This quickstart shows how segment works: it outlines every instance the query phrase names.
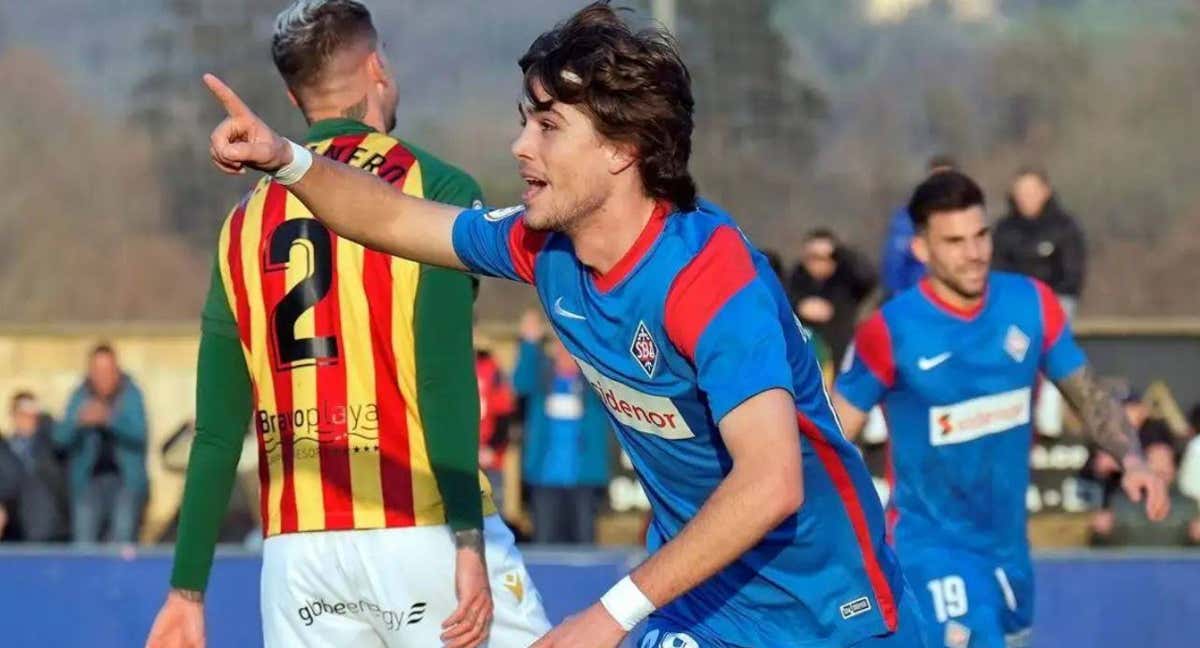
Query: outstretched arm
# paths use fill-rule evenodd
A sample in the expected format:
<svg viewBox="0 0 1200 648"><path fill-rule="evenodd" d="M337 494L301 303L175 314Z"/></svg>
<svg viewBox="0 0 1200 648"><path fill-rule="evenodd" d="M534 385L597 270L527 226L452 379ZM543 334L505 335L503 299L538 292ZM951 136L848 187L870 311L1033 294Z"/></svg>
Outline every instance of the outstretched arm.
<svg viewBox="0 0 1200 648"><path fill-rule="evenodd" d="M1054 383L1075 410L1083 422L1086 434L1103 450L1119 460L1124 468L1123 487L1134 502L1141 502L1144 495L1147 515L1151 520L1160 521L1169 513L1169 501L1164 483L1158 475L1149 470L1143 458L1137 434L1126 418L1120 405L1100 384L1091 368L1086 365Z"/></svg>
<svg viewBox="0 0 1200 648"><path fill-rule="evenodd" d="M373 175L346 165L301 151L301 155L311 157L311 166L288 186L289 191L302 201L317 219L338 235L379 251L424 263L457 269L466 269L455 253L452 242L453 223L461 208L411 197ZM215 165L228 174L244 173L246 167L273 174L297 162L295 145L272 130L221 80L210 74L203 77L207 86L225 108L228 117L215 128L210 137L210 154Z"/></svg>

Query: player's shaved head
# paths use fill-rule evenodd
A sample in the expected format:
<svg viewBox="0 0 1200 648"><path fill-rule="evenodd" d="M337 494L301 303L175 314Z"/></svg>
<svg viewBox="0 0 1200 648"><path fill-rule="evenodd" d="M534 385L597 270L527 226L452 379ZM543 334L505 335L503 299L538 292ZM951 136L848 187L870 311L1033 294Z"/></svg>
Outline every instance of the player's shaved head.
<svg viewBox="0 0 1200 648"><path fill-rule="evenodd" d="M328 78L340 78L353 66L361 64L361 59L375 49L378 37L369 11L362 3L355 0L298 0L277 15L272 42L272 55L277 68L287 84L294 91L299 91L325 83Z"/></svg>
<svg viewBox="0 0 1200 648"><path fill-rule="evenodd" d="M368 9L357 0L297 0L278 15L272 40L272 56L293 101L304 113L310 123L336 117L353 119L383 132L394 129L398 94L395 82Z"/></svg>
<svg viewBox="0 0 1200 648"><path fill-rule="evenodd" d="M609 141L629 145L636 151L638 169L647 195L669 201L682 208L691 210L696 198L696 186L688 170L693 126L693 103L689 73L670 35L656 28L634 32L606 2L595 2L536 39L519 61L524 78L525 101L536 110L548 110L555 101L575 106L590 118L597 132Z"/></svg>

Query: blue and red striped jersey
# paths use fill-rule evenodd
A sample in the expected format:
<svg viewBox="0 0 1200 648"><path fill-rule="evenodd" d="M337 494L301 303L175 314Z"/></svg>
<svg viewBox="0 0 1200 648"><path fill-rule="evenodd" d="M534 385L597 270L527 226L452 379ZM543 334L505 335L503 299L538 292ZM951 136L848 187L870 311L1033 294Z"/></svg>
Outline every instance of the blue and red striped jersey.
<svg viewBox="0 0 1200 648"><path fill-rule="evenodd" d="M1039 373L1057 381L1082 367L1086 359L1074 340L1062 309L1048 286L1027 277L997 272L990 275L983 301L972 311L962 311L938 298L927 279L893 299L859 328L845 370L837 380L837 391L863 412L882 404L891 434L891 457L894 485L889 514L896 546L903 555L909 546L948 546L1003 556L1023 556L1028 553L1025 499L1029 481L1033 397Z"/></svg>
<svg viewBox="0 0 1200 648"><path fill-rule="evenodd" d="M452 239L458 256L472 271L533 284L555 331L604 402L619 441L631 459L653 508L648 543L652 552L677 535L711 495L733 465L717 426L721 419L745 400L768 389L785 389L794 396L803 452L804 503L800 510L727 568L659 611L659 615L705 631L733 645L764 646L846 645L895 629L897 598L904 584L895 559L885 542L882 510L863 462L839 431L812 348L766 258L751 246L731 218L715 205L702 200L688 213L661 203L629 253L608 272L599 275L580 263L567 236L527 229L520 209L464 211L456 220Z"/></svg>

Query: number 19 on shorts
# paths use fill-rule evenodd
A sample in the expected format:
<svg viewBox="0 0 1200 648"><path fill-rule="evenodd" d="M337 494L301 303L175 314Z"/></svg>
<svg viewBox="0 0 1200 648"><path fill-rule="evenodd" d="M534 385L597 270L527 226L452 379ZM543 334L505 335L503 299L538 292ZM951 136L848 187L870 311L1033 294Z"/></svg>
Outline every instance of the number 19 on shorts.
<svg viewBox="0 0 1200 648"><path fill-rule="evenodd" d="M931 594L935 613L938 623L944 623L950 619L957 618L965 615L968 611L968 602L965 584L962 578L956 575L946 576L946 577L929 581L927 587Z"/></svg>

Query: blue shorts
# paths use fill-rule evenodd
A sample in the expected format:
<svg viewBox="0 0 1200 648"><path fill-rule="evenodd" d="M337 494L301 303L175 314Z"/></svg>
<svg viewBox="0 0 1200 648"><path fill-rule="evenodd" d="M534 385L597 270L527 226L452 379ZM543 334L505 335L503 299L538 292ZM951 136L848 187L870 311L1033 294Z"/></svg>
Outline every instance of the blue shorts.
<svg viewBox="0 0 1200 648"><path fill-rule="evenodd" d="M746 648L727 643L709 634L707 630L686 627L670 619L655 616L651 616L641 637L635 646L639 648ZM920 606L910 587L906 588L900 600L898 612L899 621L897 630L891 634L858 642L846 648L937 648L937 644L925 644L923 631L925 624L921 617ZM771 643L767 642L752 648L771 648Z"/></svg>
<svg viewBox="0 0 1200 648"><path fill-rule="evenodd" d="M948 549L944 547L908 545L898 552L905 575L917 595L926 624L927 641L932 648L1021 648L1029 646L1033 617L1034 591L1032 564L1028 557L1001 559L959 549Z"/></svg>

